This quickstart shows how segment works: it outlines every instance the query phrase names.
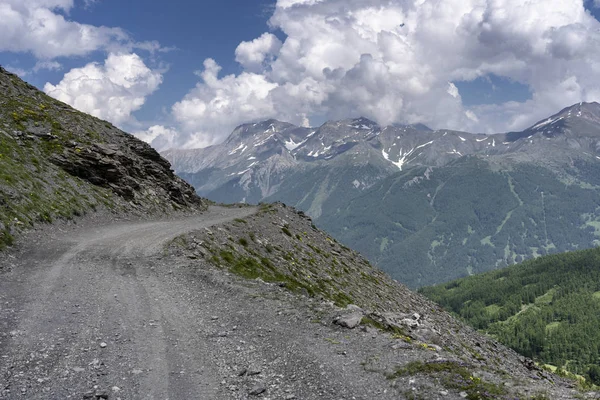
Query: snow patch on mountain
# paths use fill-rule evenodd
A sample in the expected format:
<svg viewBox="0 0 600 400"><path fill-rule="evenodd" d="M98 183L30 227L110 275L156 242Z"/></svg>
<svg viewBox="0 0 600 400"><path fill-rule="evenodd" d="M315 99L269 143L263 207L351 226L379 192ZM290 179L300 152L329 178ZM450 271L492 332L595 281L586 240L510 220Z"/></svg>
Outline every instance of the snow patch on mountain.
<svg viewBox="0 0 600 400"><path fill-rule="evenodd" d="M265 144L266 143L272 138L274 137L274 133L266 138L254 144L254 147L258 147Z"/></svg>
<svg viewBox="0 0 600 400"><path fill-rule="evenodd" d="M288 151L292 151L294 150L303 144L304 142L295 143L293 139L289 139L289 140L284 142L284 144Z"/></svg>
<svg viewBox="0 0 600 400"><path fill-rule="evenodd" d="M239 151L241 150L241 154L242 153L247 149L247 145L241 143L237 148L229 152L228 155L230 155L230 156L235 154Z"/></svg>
<svg viewBox="0 0 600 400"><path fill-rule="evenodd" d="M539 129L548 125L554 124L555 123L565 118L563 117L559 117L557 118L548 118L547 120L543 121L532 127L533 130ZM578 116L581 116L581 111L579 111ZM570 117L570 112L569 115Z"/></svg>
<svg viewBox="0 0 600 400"><path fill-rule="evenodd" d="M403 154L403 149L401 148L399 153L400 159L396 162L392 161L389 156L389 153L382 149L382 154L385 159L389 161L396 166L402 171L403 166L408 162L408 158L413 155L415 151L431 144L435 141L431 141L426 143L415 147L409 151ZM388 150L391 151L391 148Z"/></svg>

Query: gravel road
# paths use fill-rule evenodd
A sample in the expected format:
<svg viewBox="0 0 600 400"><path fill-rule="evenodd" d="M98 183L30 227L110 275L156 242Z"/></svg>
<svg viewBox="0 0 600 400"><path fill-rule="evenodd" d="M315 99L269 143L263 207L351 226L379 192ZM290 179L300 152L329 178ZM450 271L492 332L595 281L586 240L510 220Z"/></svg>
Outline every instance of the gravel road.
<svg viewBox="0 0 600 400"><path fill-rule="evenodd" d="M50 227L51 235L35 235L13 256L4 259L10 266L0 276L0 399L349 399L396 398L383 375L365 372L362 362L376 351L386 351L392 341L387 337L370 332L350 331L314 319L323 303L293 294L275 285L239 279L202 261L165 254L163 249L166 242L189 231L207 228L219 230L218 224L253 214L257 209L211 207L207 213L185 219L142 223L121 222L105 226L82 225L58 231Z"/></svg>
<svg viewBox="0 0 600 400"><path fill-rule="evenodd" d="M125 398L214 398L214 391L218 384L207 346L194 328L203 321L191 321L188 306L177 301L177 293L170 293L168 282L161 282L152 272L165 242L181 234L249 215L256 211L252 208L228 209L214 207L202 215L179 220L141 223L124 223L103 227L89 227L69 232L47 243L36 242L22 250L11 272L0 277L0 398L102 398L105 394ZM202 360L201 369L196 368L197 360Z"/></svg>

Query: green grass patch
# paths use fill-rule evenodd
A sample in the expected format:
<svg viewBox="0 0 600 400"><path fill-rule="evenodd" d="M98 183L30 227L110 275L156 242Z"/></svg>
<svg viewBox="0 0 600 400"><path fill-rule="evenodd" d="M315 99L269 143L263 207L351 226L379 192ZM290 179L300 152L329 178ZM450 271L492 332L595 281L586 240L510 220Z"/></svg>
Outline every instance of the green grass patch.
<svg viewBox="0 0 600 400"><path fill-rule="evenodd" d="M544 294L545 295L540 296L535 299L535 304L549 304L552 302L555 292L556 294L556 290L557 289L553 288Z"/></svg>
<svg viewBox="0 0 600 400"><path fill-rule="evenodd" d="M502 387L498 385L484 381L481 378L474 376L466 365L458 362L450 361L439 361L427 362L415 361L397 369L389 378L393 379L404 376L411 376L419 374L435 375L440 376L442 385L448 389L466 392L466 399L473 400L496 399L500 396L506 395L507 391Z"/></svg>

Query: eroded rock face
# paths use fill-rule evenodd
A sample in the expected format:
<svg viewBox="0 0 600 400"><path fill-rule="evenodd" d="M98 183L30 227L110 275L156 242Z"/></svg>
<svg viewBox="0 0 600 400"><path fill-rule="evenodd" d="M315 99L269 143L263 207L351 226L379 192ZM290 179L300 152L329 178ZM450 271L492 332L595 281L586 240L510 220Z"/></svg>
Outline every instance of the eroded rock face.
<svg viewBox="0 0 600 400"><path fill-rule="evenodd" d="M82 146L78 145L64 149L62 153L52 155L50 161L72 175L85 180L95 185L111 189L117 194L128 201L135 200L141 192L150 197L158 197L163 196L179 206L201 206L202 202L191 186L175 176L170 168L170 164L148 145L132 137L123 137L124 141L120 146L115 144L99 144L95 143L88 146Z"/></svg>

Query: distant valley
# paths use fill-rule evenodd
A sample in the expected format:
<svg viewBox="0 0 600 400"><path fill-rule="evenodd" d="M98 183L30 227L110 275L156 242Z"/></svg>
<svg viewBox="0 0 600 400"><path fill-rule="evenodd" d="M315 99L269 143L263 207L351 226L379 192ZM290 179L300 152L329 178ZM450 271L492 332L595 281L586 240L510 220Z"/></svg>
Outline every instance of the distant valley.
<svg viewBox="0 0 600 400"><path fill-rule="evenodd" d="M316 224L330 232L340 241L358 250L398 280L412 287L434 284L508 265L545 254L593 247L600 241L600 103L581 103L565 109L521 132L487 135L445 130L432 130L423 125L397 125L384 127L364 118L325 123L319 128L304 128L273 120L237 127L223 144L203 149L166 151L163 155L172 163L176 173L192 184L200 195L219 202L258 202L280 200L305 211L314 218Z"/></svg>

